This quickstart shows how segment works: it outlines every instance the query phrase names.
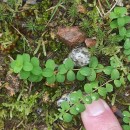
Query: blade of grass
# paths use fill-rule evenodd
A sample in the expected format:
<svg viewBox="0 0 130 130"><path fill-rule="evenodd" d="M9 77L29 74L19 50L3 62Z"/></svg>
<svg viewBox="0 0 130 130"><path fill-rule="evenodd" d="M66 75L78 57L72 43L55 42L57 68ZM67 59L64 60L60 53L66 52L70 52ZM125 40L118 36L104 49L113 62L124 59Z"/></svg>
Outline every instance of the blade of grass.
<svg viewBox="0 0 130 130"><path fill-rule="evenodd" d="M111 6L108 0L105 0L109 8L111 8Z"/></svg>

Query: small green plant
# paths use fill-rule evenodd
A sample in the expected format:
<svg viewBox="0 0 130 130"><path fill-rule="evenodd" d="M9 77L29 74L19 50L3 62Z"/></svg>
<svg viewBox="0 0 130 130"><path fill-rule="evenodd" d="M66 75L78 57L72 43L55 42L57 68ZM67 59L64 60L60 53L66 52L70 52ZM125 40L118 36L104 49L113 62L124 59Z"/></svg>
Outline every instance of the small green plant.
<svg viewBox="0 0 130 130"><path fill-rule="evenodd" d="M107 75L110 75L112 80L115 80L119 78L120 76L120 72L119 74L118 67L122 66L119 64L121 63L117 61L115 57L111 57L110 60L110 66L108 66L104 69L104 73Z"/></svg>
<svg viewBox="0 0 130 130"><path fill-rule="evenodd" d="M18 115L19 120L20 118L24 118L23 119L27 118L27 117L33 110L34 104L35 104L38 97L38 95L34 94L36 95L31 95L27 97L21 97L22 95L20 94L17 99L18 100L8 103L2 103L2 106L7 108L9 110L10 114L10 118L12 118Z"/></svg>
<svg viewBox="0 0 130 130"><path fill-rule="evenodd" d="M60 113L59 118L60 116L60 119L65 121L66 122L70 122L72 119L72 117L84 111L85 109L85 105L83 104L91 104L93 99L94 100L95 100L99 98L100 97L96 94L95 96L94 94L90 96L83 95L82 91L81 90L77 90L79 91L76 91L70 94L69 97L69 102L65 101L61 103L61 108L59 109Z"/></svg>
<svg viewBox="0 0 130 130"><path fill-rule="evenodd" d="M34 20L34 23L31 19L30 21L28 21L25 27L27 28L27 30L32 32L33 33L37 31L43 31L44 30L44 26L40 24L37 24Z"/></svg>
<svg viewBox="0 0 130 130"><path fill-rule="evenodd" d="M127 8L123 7L115 7L113 12L110 13L110 18L112 21L110 24L110 25L112 29L117 28L121 29L121 27L123 27L128 23L130 22L130 17L128 16L126 16L127 10Z"/></svg>
<svg viewBox="0 0 130 130"><path fill-rule="evenodd" d="M110 19L112 20L110 24L110 26L113 30L114 29L118 28L119 32L119 34L120 40L124 40L124 53L127 57L128 55L128 60L130 60L130 47L129 43L130 45L130 39L129 41L130 35L130 29L126 29L126 26L129 22L130 24L130 16L127 16L127 8L123 7L115 7L113 12L110 13Z"/></svg>
<svg viewBox="0 0 130 130"><path fill-rule="evenodd" d="M105 67L101 64L99 62L97 58L98 57L92 56L89 64L90 65L79 68L80 69L74 67L74 62L69 57L68 59L64 61L64 63L60 65L56 65L56 64L53 59L49 59L46 61L43 69L41 68L39 63L39 59L35 57L30 58L30 54L25 54L21 55L17 55L17 56L16 60L12 61L11 66L11 67L15 73L18 73L21 79L25 79L30 81L31 82L38 82L44 79L46 80L48 84L60 83L67 82L65 81L73 82L76 80L81 81L85 81L86 79L87 83L84 86L84 92L80 91L82 90L75 91L69 94L69 100L67 101L63 101L61 104L61 108L59 108L59 112L60 112L59 118L64 121L69 122L71 121L73 116L78 114L85 110L85 104L89 104L93 101L97 100L99 97L106 98L107 94L113 91L115 87L119 88L125 84L125 80L126 78L129 82L130 80L130 76L129 72L127 72L120 59L116 55L110 58L110 65ZM102 73L105 77L105 75L109 76L109 77L108 81L103 81L105 82L101 84L97 79L98 77L97 75Z"/></svg>
<svg viewBox="0 0 130 130"><path fill-rule="evenodd" d="M69 8L68 13L70 17L74 18L78 16L78 13L76 4L74 4Z"/></svg>
<svg viewBox="0 0 130 130"><path fill-rule="evenodd" d="M89 29L90 25L90 21L87 19L83 19L80 25L83 30L87 31Z"/></svg>
<svg viewBox="0 0 130 130"><path fill-rule="evenodd" d="M129 57L127 57L128 59L129 62L130 60L130 39L126 39L124 45L124 54Z"/></svg>
<svg viewBox="0 0 130 130"><path fill-rule="evenodd" d="M15 59L11 64L11 68L12 67L14 72L17 73L19 73L20 77L20 79L27 79L31 82L37 82L42 80L42 70L40 66L39 65L39 59L35 57L32 57L30 60L30 55L28 54L25 54L21 55L17 55L16 61Z"/></svg>
<svg viewBox="0 0 130 130"><path fill-rule="evenodd" d="M3 29L5 30L2 32L2 36L0 38L0 50L3 51L9 51L11 46L15 46L15 44L19 38L19 36L15 34L12 34L12 33L9 29L6 22L5 23L5 27Z"/></svg>
<svg viewBox="0 0 130 130"><path fill-rule="evenodd" d="M130 128L130 107L129 105L128 111L123 111L123 117L124 115L123 120L123 122L126 124L124 125L123 126L123 130L129 130Z"/></svg>
<svg viewBox="0 0 130 130"><path fill-rule="evenodd" d="M39 59L35 57L30 58L30 55L28 54L24 54L22 55L17 55L17 56L16 60L12 61L11 66L12 70L13 68L14 73L19 73L20 77L20 79L27 79L31 82L38 82L42 80L42 78L46 78L46 81L50 84L52 84L57 81L57 82L61 83L67 80L71 82L75 80L76 79L80 81L82 81L86 78L90 81L94 81L96 78L96 73L102 72L104 67L100 63L99 65L98 60L94 55L91 59L90 62L89 67L83 67L79 69L74 69L74 62L69 58L62 64L57 67L57 69L56 70L56 65L54 61L51 59L47 60L45 64L45 69L44 67L43 71L39 64ZM77 74L75 72L76 70Z"/></svg>

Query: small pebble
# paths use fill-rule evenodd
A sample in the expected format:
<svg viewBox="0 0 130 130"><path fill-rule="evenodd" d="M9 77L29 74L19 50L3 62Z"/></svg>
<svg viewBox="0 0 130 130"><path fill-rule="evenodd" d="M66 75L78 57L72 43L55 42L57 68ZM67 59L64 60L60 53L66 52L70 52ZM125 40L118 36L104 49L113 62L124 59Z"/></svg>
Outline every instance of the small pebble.
<svg viewBox="0 0 130 130"><path fill-rule="evenodd" d="M36 0L26 0L26 4L31 4L32 5L36 4Z"/></svg>
<svg viewBox="0 0 130 130"><path fill-rule="evenodd" d="M90 58L90 54L87 48L83 47L78 47L80 48L76 48L72 50L72 53L71 51L68 57L69 58L71 58L74 62L76 67L77 66L84 66L89 64Z"/></svg>
<svg viewBox="0 0 130 130"><path fill-rule="evenodd" d="M58 30L57 35L59 39L67 45L71 47L74 46L75 46L84 42L86 37L84 32L82 32L78 26L74 26L70 27L59 27Z"/></svg>
<svg viewBox="0 0 130 130"><path fill-rule="evenodd" d="M86 37L85 43L87 47L92 47L96 45L96 40L95 39L87 38Z"/></svg>
<svg viewBox="0 0 130 130"><path fill-rule="evenodd" d="M57 106L60 107L62 102L65 101L70 101L68 92L67 94L64 94L57 102Z"/></svg>

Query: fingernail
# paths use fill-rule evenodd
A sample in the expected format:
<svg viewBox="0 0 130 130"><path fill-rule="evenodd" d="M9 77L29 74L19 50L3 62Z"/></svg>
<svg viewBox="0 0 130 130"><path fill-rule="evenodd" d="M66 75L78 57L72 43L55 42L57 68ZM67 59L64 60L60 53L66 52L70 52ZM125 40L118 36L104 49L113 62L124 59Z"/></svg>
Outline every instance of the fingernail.
<svg viewBox="0 0 130 130"><path fill-rule="evenodd" d="M95 101L91 104L87 106L87 114L90 116L98 116L105 112L108 106L107 104L100 99L97 101Z"/></svg>

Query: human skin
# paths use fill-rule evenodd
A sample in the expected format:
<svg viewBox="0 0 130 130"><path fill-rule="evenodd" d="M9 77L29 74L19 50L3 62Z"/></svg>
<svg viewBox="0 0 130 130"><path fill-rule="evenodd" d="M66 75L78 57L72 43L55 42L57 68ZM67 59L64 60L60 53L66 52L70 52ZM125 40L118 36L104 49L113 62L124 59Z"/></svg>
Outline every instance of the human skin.
<svg viewBox="0 0 130 130"><path fill-rule="evenodd" d="M86 106L86 110L85 111L81 113L81 118L83 122L84 126L86 130L122 130L122 129L117 119L113 113L110 108L104 100L100 99L97 101L95 101L91 104Z"/></svg>

